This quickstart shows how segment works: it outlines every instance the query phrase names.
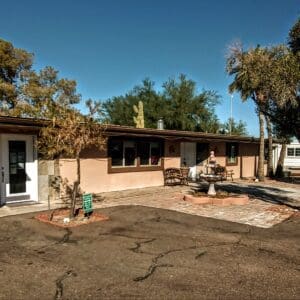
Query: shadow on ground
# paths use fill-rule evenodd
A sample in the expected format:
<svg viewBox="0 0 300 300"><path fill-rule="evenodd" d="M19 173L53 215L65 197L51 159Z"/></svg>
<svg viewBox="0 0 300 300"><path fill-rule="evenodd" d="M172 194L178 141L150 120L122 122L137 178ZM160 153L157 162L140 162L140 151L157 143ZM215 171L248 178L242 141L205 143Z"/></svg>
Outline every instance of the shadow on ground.
<svg viewBox="0 0 300 300"><path fill-rule="evenodd" d="M269 203L285 205L295 209L300 209L300 201L297 201L290 196L284 195L284 193L289 194L283 190L279 188L266 186L255 185L255 186L251 185L251 186L242 185L231 183L225 183L227 184L217 185L217 188L224 190L228 192L239 194L248 194L250 198L255 198Z"/></svg>

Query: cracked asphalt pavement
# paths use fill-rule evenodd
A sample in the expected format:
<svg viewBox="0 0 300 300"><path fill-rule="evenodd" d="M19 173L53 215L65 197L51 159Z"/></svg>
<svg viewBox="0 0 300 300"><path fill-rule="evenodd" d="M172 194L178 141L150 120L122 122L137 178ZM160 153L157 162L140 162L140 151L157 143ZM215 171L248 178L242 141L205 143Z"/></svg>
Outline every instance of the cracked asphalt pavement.
<svg viewBox="0 0 300 300"><path fill-rule="evenodd" d="M109 221L95 223L70 229L57 228L34 219L32 214L1 218L0 229L0 299L217 299L300 299L300 261L299 254L300 222L299 213L282 223L267 229L185 214L177 212L140 206L122 206L103 209L100 211L110 217Z"/></svg>

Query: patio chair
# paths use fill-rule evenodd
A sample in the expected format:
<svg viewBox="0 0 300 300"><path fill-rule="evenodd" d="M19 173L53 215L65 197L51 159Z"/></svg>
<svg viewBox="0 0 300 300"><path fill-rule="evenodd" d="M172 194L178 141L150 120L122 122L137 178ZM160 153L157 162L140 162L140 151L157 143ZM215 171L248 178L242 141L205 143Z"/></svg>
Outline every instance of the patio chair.
<svg viewBox="0 0 300 300"><path fill-rule="evenodd" d="M186 175L183 175L182 170L178 168L168 168L164 170L164 184L167 185L188 184Z"/></svg>
<svg viewBox="0 0 300 300"><path fill-rule="evenodd" d="M185 185L189 185L188 182L188 178L190 170L190 168L188 167L181 167L180 169L182 177L182 181L181 183Z"/></svg>
<svg viewBox="0 0 300 300"><path fill-rule="evenodd" d="M216 175L220 175L221 177L221 183L223 180L227 180L228 177L232 178L231 179L231 181L233 181L233 177L234 173L233 170L227 170L225 166L217 165L215 168L215 173Z"/></svg>

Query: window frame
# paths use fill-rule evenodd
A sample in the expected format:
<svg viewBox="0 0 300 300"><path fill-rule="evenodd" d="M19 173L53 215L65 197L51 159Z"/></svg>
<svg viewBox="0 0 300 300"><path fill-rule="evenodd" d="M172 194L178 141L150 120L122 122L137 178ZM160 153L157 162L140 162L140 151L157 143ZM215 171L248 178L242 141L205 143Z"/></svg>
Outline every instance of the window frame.
<svg viewBox="0 0 300 300"><path fill-rule="evenodd" d="M160 142L151 140L152 141L145 141L138 143L137 144L137 157L138 157L140 162L139 166L142 167L159 166L160 166L161 162L162 152L162 145ZM141 157L139 153L139 145L142 144L146 144L146 142L149 146L149 151L148 164L141 164ZM155 147L152 147L156 144L158 144L159 147L158 147L160 151L159 155L159 159L158 164L153 164L151 163L153 154L153 149L155 149Z"/></svg>
<svg viewBox="0 0 300 300"><path fill-rule="evenodd" d="M289 146L288 148L287 146L286 153L286 158L294 158L298 159L299 158L300 160L300 153L298 156L297 153L297 149L299 152L300 148L300 147L293 147ZM293 150L293 155L288 155L288 152L289 150Z"/></svg>
<svg viewBox="0 0 300 300"><path fill-rule="evenodd" d="M238 165L239 149L239 143L233 142L226 142L226 150L225 148L226 152L225 154L226 156L226 166L236 166ZM228 150L231 145L235 145L236 147L236 151L235 155L236 161L234 162L229 162Z"/></svg>
<svg viewBox="0 0 300 300"><path fill-rule="evenodd" d="M164 169L164 140L158 139L147 139L127 138L110 138L108 142L108 173L138 172L147 171L158 171ZM111 140L123 142L123 156L122 160L123 162L123 166L112 166L112 158L110 152L110 144ZM124 144L129 141L135 143L135 165L129 166L124 166L125 160L124 154L125 150ZM149 152L149 165L141 165L140 161L139 148L139 144L148 142L150 147ZM160 156L158 165L151 165L151 143L158 143L160 146Z"/></svg>

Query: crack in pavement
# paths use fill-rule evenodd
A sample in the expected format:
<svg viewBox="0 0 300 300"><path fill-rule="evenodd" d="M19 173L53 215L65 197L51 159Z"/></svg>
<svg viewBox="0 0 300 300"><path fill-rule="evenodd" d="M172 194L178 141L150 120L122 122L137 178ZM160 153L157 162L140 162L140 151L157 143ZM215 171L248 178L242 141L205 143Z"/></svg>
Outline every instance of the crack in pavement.
<svg viewBox="0 0 300 300"><path fill-rule="evenodd" d="M145 241L137 242L138 241L135 242L136 246L131 248L128 248L128 250L130 250L136 253L143 253L147 254L147 253L140 250L140 249L143 243L144 244L150 243L156 240L156 238L153 238Z"/></svg>
<svg viewBox="0 0 300 300"><path fill-rule="evenodd" d="M72 236L72 232L69 228L65 228L66 232L60 241L57 242L57 244L65 244L63 243L75 242L70 240L70 238L71 234Z"/></svg>
<svg viewBox="0 0 300 300"><path fill-rule="evenodd" d="M135 281L142 281L153 275L153 274L157 268L164 267L174 267L174 265L168 264L158 264L158 260L171 253L184 251L198 248L195 246L190 246L192 247L177 249L173 249L166 251L162 252L155 256L152 260L152 262L148 268L147 272L142 276L137 277L132 280Z"/></svg>
<svg viewBox="0 0 300 300"><path fill-rule="evenodd" d="M132 239L149 239L151 238L145 237L132 236L128 235L119 233L100 233L99 236L111 236L122 237Z"/></svg>
<svg viewBox="0 0 300 300"><path fill-rule="evenodd" d="M253 246L253 249L261 253L262 254L271 255L276 258L282 260L287 261L285 262L289 263L297 265L300 263L297 260L293 259L292 259L281 253L259 246L257 247ZM249 247L249 245L242 243L243 239L245 239L246 238L241 236L237 241L233 242L228 242L213 244L206 245L202 246L202 248L217 247L222 246L231 245L234 247L240 246L245 247Z"/></svg>
<svg viewBox="0 0 300 300"><path fill-rule="evenodd" d="M175 224L181 224L181 222L173 219L168 218L164 218L158 215L149 219L145 219L141 220L135 222L134 225L144 224L148 222L162 223L163 222Z"/></svg>
<svg viewBox="0 0 300 300"><path fill-rule="evenodd" d="M72 235L72 231L68 228L64 228L66 232L65 233L61 239L52 243L43 246L39 248L34 250L35 253L41 255L46 254L46 250L53 246L61 244L70 243L72 243L77 244L77 240L71 240L70 237ZM44 258L43 260L47 261L51 261Z"/></svg>
<svg viewBox="0 0 300 300"><path fill-rule="evenodd" d="M173 265L169 264L165 264L155 265L151 264L148 269L148 270L145 275L138 277L134 278L133 281L137 281L136 282L145 280L146 279L154 273L157 268L168 267L173 267Z"/></svg>
<svg viewBox="0 0 300 300"><path fill-rule="evenodd" d="M297 261L297 258L291 258L282 253L279 253L275 251L266 248L260 247L259 246L256 250L263 254L267 255L268 256L272 256L273 258L285 261L287 263L293 264L297 266L299 265L299 258Z"/></svg>
<svg viewBox="0 0 300 300"><path fill-rule="evenodd" d="M173 249L163 252L162 252L155 256L152 260L152 262L148 268L147 272L142 276L137 277L132 280L137 282L145 280L153 274L157 268L164 267L174 267L174 265L168 264L158 264L158 260L171 253L184 251L197 249L197 246L190 246L192 247L177 249ZM211 244L203 246L202 245L203 248L208 247L215 247L229 245L240 245L241 241L241 238L236 241L228 243L229 242L223 243ZM139 250L141 246L144 243L139 243L139 246L137 242L136 243L138 247L135 247L131 249L130 250L136 249L135 253L146 253ZM195 256L195 259L199 259L202 256L208 252L204 249L202 252L198 253L199 254ZM149 240L145 242L147 243L151 242L154 240Z"/></svg>
<svg viewBox="0 0 300 300"><path fill-rule="evenodd" d="M162 216L158 215L157 216L150 219L148 221L160 222L161 221L161 217ZM142 221L145 222L145 221L146 220Z"/></svg>
<svg viewBox="0 0 300 300"><path fill-rule="evenodd" d="M264 253L269 254L275 254L277 253L272 250L261 247L260 246L257 250Z"/></svg>
<svg viewBox="0 0 300 300"><path fill-rule="evenodd" d="M202 256L208 252L204 250L205 251L203 251L199 253L195 256L195 259L198 259Z"/></svg>
<svg viewBox="0 0 300 300"><path fill-rule="evenodd" d="M141 253L146 254L153 255L153 253L148 253L144 251L141 251L140 249L143 243L144 244L150 243L156 240L156 238L140 237L136 236L132 236L124 234L114 233L103 233L98 235L103 236L113 236L120 237L137 240L146 240L144 241L138 242L140 241L135 241L133 242L137 245L131 248L129 248L127 249L136 253Z"/></svg>
<svg viewBox="0 0 300 300"><path fill-rule="evenodd" d="M63 282L67 277L72 276L77 276L77 274L72 270L68 270L61 276L56 280L56 292L54 298L54 300L57 300L62 299L63 293L63 288L64 290L63 283Z"/></svg>

